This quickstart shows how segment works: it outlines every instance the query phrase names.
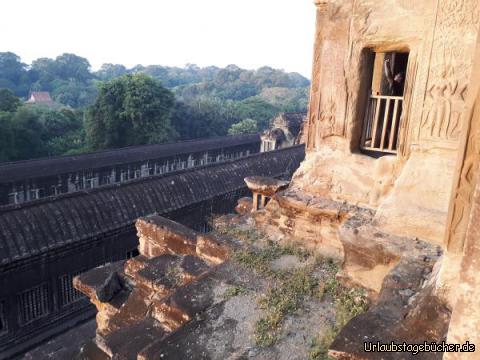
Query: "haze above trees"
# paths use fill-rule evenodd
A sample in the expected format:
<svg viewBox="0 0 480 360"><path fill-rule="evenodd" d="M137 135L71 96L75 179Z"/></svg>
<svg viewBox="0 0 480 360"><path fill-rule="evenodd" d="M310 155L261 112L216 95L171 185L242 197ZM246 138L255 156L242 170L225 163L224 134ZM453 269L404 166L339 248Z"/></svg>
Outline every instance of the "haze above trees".
<svg viewBox="0 0 480 360"><path fill-rule="evenodd" d="M40 58L27 65L14 53L0 53L0 161L15 160L44 156L78 153L88 151L142 144L155 143L260 131L268 127L269 121L279 112L286 111L293 112L306 111L309 80L296 73L288 73L268 67L263 67L257 70L245 70L233 65L222 68L212 66L203 68L191 64L184 67L167 67L158 65L144 66L139 65L129 69L119 64L105 64L96 72L92 71L88 60L73 54L63 54L54 59ZM22 104L31 91L48 91L58 106L50 108Z"/></svg>

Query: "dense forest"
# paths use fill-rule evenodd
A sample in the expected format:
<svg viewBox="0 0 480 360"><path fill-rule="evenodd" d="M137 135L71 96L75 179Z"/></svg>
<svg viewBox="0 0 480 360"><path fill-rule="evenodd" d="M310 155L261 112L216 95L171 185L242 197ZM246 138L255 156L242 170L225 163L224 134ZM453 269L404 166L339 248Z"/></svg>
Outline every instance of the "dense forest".
<svg viewBox="0 0 480 360"><path fill-rule="evenodd" d="M271 118L281 111L306 111L309 80L297 73L290 73L266 67L255 70L246 70L233 65L222 68L212 66L203 68L193 65L182 67L169 67L157 65L145 66L138 65L130 69L118 64L105 64L97 71L92 71L88 60L73 54L63 54L54 59L40 58L27 65L16 54L9 52L0 53L0 161L11 161L46 156L78 153L102 149L260 131L267 127ZM32 91L48 91L55 102L55 106L27 105L23 103Z"/></svg>

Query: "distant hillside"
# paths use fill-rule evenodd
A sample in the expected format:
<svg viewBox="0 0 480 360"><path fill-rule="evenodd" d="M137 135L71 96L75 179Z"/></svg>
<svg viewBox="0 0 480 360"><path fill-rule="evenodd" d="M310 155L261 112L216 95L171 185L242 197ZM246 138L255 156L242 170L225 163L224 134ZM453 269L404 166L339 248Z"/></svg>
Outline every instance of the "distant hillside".
<svg viewBox="0 0 480 360"><path fill-rule="evenodd" d="M35 59L31 64L22 63L19 56L10 52L0 52L0 88L7 88L12 90L17 96L25 98L31 91L49 91L55 101L74 108L84 107L93 103L97 93L96 82L101 81L107 81L125 74L138 73L145 73L162 82L163 86L173 90L179 99L186 101L199 96L238 101L259 95L267 89L278 88L277 103L272 105L283 106L282 97L288 101L296 97L299 89L306 89L309 85L309 80L297 73L289 73L268 67L263 67L256 70L248 70L242 69L235 65L230 65L224 68L212 66L203 68L191 64L184 67L171 67L156 65L145 66L139 65L129 69L119 64L104 64L99 71L92 72L88 60L73 54L63 54L54 59L44 58ZM267 103L269 98L263 98ZM297 107L297 103L290 106Z"/></svg>
<svg viewBox="0 0 480 360"><path fill-rule="evenodd" d="M104 64L100 70L94 74L101 80L109 80L122 74L142 72L149 75L161 81L164 86L175 89L183 95L188 95L189 91L196 94L200 92L204 95L218 96L223 99L240 100L259 94L265 88L277 87L284 88L303 88L309 86L309 80L297 73L288 73L268 67L263 67L256 70L248 70L242 69L235 65L230 65L224 68L220 68L213 66L201 68L194 64L190 64L183 68L177 67L166 67L158 65L143 66L139 65L131 69L127 69L122 65Z"/></svg>
<svg viewBox="0 0 480 360"><path fill-rule="evenodd" d="M233 64L223 68L212 66L202 68L191 64L184 67L171 67L156 65L144 66L138 65L130 69L120 64L104 64L99 71L93 72L87 59L71 54L62 54L54 59L40 58L29 64L22 63L20 57L10 52L0 52L0 128L0 160L15 160L44 156L83 152L98 149L98 144L88 140L100 134L105 137L110 134L104 126L112 126L121 134L131 117L125 120L125 106L142 121L149 119L162 119L163 125L140 136L144 126L132 131L131 140L135 144L192 139L239 133L259 132L268 127L270 120L280 112L303 112L307 110L309 80L297 73L290 73L265 66L256 70L244 70ZM60 109L46 109L23 106L20 98L26 99L31 91L48 91L54 101L60 105ZM172 99L166 107L156 96L152 96L151 88ZM131 143L125 136L119 135L116 147ZM146 84L143 95L139 97L135 85ZM118 93L123 93L128 102L122 103ZM108 89L102 98L100 89ZM134 87L125 92L123 86ZM158 86L166 88L164 93ZM103 148L111 146L103 143ZM132 75L139 78L129 79ZM153 79L151 84L146 78Z"/></svg>

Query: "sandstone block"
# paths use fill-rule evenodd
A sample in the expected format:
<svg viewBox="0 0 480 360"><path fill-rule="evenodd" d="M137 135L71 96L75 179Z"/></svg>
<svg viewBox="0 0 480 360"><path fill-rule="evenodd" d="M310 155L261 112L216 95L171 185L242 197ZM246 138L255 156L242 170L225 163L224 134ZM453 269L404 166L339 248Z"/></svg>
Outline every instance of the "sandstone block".
<svg viewBox="0 0 480 360"><path fill-rule="evenodd" d="M115 295L121 291L123 287L122 282L117 272L112 272L107 278L101 286L96 289L96 296L100 302L104 303L112 300Z"/></svg>
<svg viewBox="0 0 480 360"><path fill-rule="evenodd" d="M195 254L196 242L196 233L192 230L180 224L160 216L151 216L138 219L136 223L137 232L139 239L139 250L141 254L149 258L166 254Z"/></svg>
<svg viewBox="0 0 480 360"><path fill-rule="evenodd" d="M111 306L117 307L120 305L115 301L111 301L123 290L128 291L126 282L122 278L124 262L119 262L101 266L76 276L73 280L74 287L89 297L94 304L101 308L103 303L111 302ZM102 298L98 298L99 294ZM106 299L108 296L108 300L102 301Z"/></svg>
<svg viewBox="0 0 480 360"><path fill-rule="evenodd" d="M236 208L235 206L235 210L238 214L243 215L251 213L253 208L253 199L250 197L244 197L240 199L239 199Z"/></svg>
<svg viewBox="0 0 480 360"><path fill-rule="evenodd" d="M219 264L223 262L227 259L228 255L228 250L225 245L221 244L219 240L215 238L211 235L202 234L197 237L197 241L196 252L197 256L204 259L212 264Z"/></svg>
<svg viewBox="0 0 480 360"><path fill-rule="evenodd" d="M148 318L134 325L120 329L117 331L105 336L97 335L96 343L100 349L114 359L123 360L127 360L136 359L136 355L144 348L154 341L165 337L167 333L155 320Z"/></svg>
<svg viewBox="0 0 480 360"><path fill-rule="evenodd" d="M144 268L137 272L135 277L136 285L144 288L155 293L157 297L162 297L167 295L176 288L185 284L199 277L210 268L203 260L196 256L189 255L185 256L178 256L166 254L148 260Z"/></svg>

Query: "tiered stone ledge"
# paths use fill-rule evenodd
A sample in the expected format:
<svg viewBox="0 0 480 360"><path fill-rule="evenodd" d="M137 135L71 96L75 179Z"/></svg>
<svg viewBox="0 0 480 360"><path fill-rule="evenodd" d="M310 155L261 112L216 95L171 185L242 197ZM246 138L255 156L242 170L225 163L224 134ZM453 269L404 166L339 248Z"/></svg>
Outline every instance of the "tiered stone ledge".
<svg viewBox="0 0 480 360"><path fill-rule="evenodd" d="M446 335L450 314L445 304L433 291L437 274L431 271L442 255L441 247L415 238L398 237L384 232L375 226L373 210L319 196L313 195L289 188L274 195L266 207L252 213L255 224L275 240L298 243L325 256L336 258L342 262L342 270L337 276L346 286L359 286L366 289L373 305L368 312L353 319L345 326L330 347L330 356L339 359L382 359L383 354L367 353L363 350L365 341L389 343L395 341L403 343L421 339L428 341L442 341ZM441 354L428 354L430 359L441 359ZM402 353L393 359L403 359L409 356Z"/></svg>
<svg viewBox="0 0 480 360"><path fill-rule="evenodd" d="M287 189L276 194L264 209L251 213L257 226L274 239L291 241L327 257L333 258L342 261L344 256L343 247L338 236L338 229L347 220L360 224L366 224L371 222L374 215L373 211L323 197L300 192Z"/></svg>
<svg viewBox="0 0 480 360"><path fill-rule="evenodd" d="M443 252L439 247L417 239L404 238L383 233L371 225L356 228L347 222L341 228L340 237L345 250L345 259L340 276L344 283L366 287L371 293L371 298L375 300L369 311L353 319L344 327L331 345L329 354L336 359L385 359L385 353L364 352L364 342L388 344L393 341L400 344L409 343L436 342L440 342L445 339L451 314L445 304L434 292L439 260ZM389 354L389 359L415 359L419 356L402 352L395 354ZM444 354L438 353L422 353L422 359L441 359Z"/></svg>
<svg viewBox="0 0 480 360"><path fill-rule="evenodd" d="M184 226L159 216L138 219L136 224L140 243L139 247L140 255L135 258L100 267L78 276L74 280L74 286L88 296L97 308L97 334L95 342L86 347L82 350L101 358L105 356L112 359L137 359L138 354L151 352L152 345L161 340L190 320L196 312L208 305L205 301L195 305L191 304L196 298L190 296L188 284L197 283L217 266L228 258L228 249L218 238L204 234L199 234ZM183 288L187 290L178 291Z"/></svg>

